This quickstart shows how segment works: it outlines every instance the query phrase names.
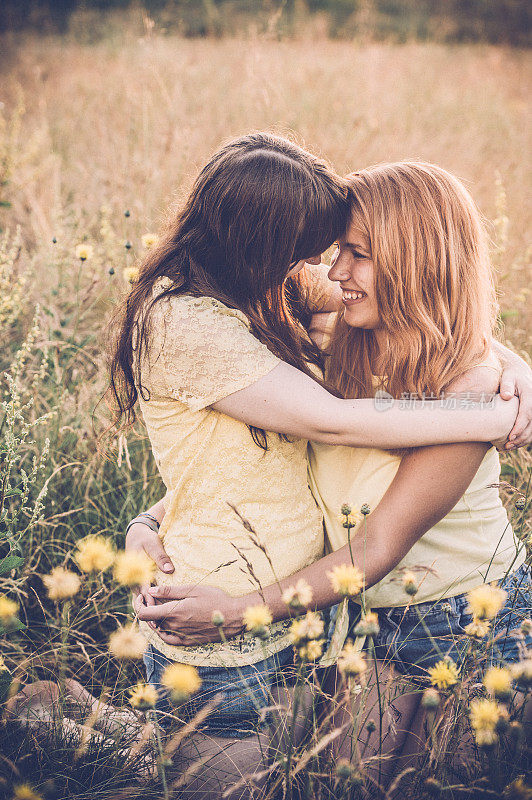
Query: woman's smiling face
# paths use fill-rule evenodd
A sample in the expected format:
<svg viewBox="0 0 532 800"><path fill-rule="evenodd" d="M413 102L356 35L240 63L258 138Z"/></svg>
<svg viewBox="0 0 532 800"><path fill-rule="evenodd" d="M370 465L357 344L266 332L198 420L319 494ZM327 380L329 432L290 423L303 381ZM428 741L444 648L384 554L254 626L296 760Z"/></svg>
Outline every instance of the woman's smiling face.
<svg viewBox="0 0 532 800"><path fill-rule="evenodd" d="M351 222L344 236L338 239L337 248L331 261L331 267L328 274L330 280L339 282L342 289L342 300L344 307L344 320L350 326L368 329L378 329L382 326L376 297L374 269L369 240L365 232L356 219L352 218Z"/></svg>

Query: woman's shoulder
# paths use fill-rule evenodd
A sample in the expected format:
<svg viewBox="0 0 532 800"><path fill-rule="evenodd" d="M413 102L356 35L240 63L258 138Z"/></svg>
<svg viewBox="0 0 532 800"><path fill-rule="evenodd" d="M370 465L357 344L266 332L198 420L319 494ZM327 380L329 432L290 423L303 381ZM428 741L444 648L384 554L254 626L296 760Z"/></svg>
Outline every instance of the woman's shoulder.
<svg viewBox="0 0 532 800"><path fill-rule="evenodd" d="M203 295L195 295L184 292L174 293L168 294L153 306L154 321L155 325L164 323L165 328L174 324L178 324L182 330L191 324L194 331L206 328L226 328L236 323L245 326L249 331L250 323L244 313L237 309L233 309L214 297ZM155 299L176 285L169 277L163 276L155 281L152 290L152 297ZM196 324L200 328L195 328Z"/></svg>

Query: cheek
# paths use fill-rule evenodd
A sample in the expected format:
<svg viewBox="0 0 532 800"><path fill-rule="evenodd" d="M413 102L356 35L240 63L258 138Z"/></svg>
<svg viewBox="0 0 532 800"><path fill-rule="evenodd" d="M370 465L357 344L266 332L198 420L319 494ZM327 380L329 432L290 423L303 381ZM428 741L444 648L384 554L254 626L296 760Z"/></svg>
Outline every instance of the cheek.
<svg viewBox="0 0 532 800"><path fill-rule="evenodd" d="M353 275L355 279L359 284L368 294L370 296L374 296L374 276L373 265L366 260L362 260L357 263Z"/></svg>

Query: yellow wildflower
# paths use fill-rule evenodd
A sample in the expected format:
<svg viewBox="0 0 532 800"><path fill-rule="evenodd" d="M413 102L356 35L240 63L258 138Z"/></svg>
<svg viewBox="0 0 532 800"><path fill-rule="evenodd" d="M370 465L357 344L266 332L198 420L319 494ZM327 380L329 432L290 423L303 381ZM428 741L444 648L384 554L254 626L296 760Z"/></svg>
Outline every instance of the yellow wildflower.
<svg viewBox="0 0 532 800"><path fill-rule="evenodd" d="M77 593L80 587L81 582L78 575L62 567L55 567L49 575L42 576L42 579L48 591L49 597L54 600L66 599L71 597Z"/></svg>
<svg viewBox="0 0 532 800"><path fill-rule="evenodd" d="M156 566L154 561L143 551L131 550L119 552L116 557L113 575L116 581L122 585L127 586L131 586L149 584L154 577Z"/></svg>
<svg viewBox="0 0 532 800"><path fill-rule="evenodd" d="M19 607L17 602L9 598L4 594L0 594L0 622L5 628L12 622L16 615Z"/></svg>
<svg viewBox="0 0 532 800"><path fill-rule="evenodd" d="M500 719L504 712L500 705L491 699L483 698L472 700L470 712L471 725L475 733L475 737L478 745L483 746L493 744L497 739L496 727Z"/></svg>
<svg viewBox="0 0 532 800"><path fill-rule="evenodd" d="M305 641L317 639L323 634L324 628L324 624L320 614L316 612L307 611L306 615L299 619L293 621L290 630L290 637L293 644L298 644Z"/></svg>
<svg viewBox="0 0 532 800"><path fill-rule="evenodd" d="M139 274L139 267L130 266L123 269L123 274L124 280L130 284L134 284L138 280Z"/></svg>
<svg viewBox="0 0 532 800"><path fill-rule="evenodd" d="M109 639L109 651L116 657L122 659L140 659L145 651L147 646L146 640L142 634L131 625L124 627L119 627L116 631L112 633Z"/></svg>
<svg viewBox="0 0 532 800"><path fill-rule="evenodd" d="M501 698L507 697L511 693L512 685L511 686L512 678L510 670L505 667L491 667L485 673L483 681L484 685L488 691L496 697Z"/></svg>
<svg viewBox="0 0 532 800"><path fill-rule="evenodd" d="M78 565L83 572L99 572L108 569L113 563L115 556L115 552L110 540L101 536L89 536L78 543L78 548L75 554L75 559Z"/></svg>
<svg viewBox="0 0 532 800"><path fill-rule="evenodd" d="M28 782L23 784L19 784L14 787L14 791L12 796L12 800L43 800L43 796L34 791L34 790Z"/></svg>
<svg viewBox="0 0 532 800"><path fill-rule="evenodd" d="M311 603L313 595L312 589L306 581L300 578L295 585L287 588L282 595L282 601L291 608L297 609L305 607Z"/></svg>
<svg viewBox="0 0 532 800"><path fill-rule="evenodd" d="M355 596L359 594L364 585L364 580L362 572L356 566L344 564L334 567L332 571L328 572L327 575L335 592L345 596Z"/></svg>
<svg viewBox="0 0 532 800"><path fill-rule="evenodd" d="M430 668L428 671L432 685L439 689L446 689L451 687L457 683L459 678L459 674L457 666L451 659L445 659L437 662L434 667Z"/></svg>
<svg viewBox="0 0 532 800"><path fill-rule="evenodd" d="M309 641L298 650L299 656L302 660L309 661L314 661L321 657L323 650L323 641L314 639Z"/></svg>
<svg viewBox="0 0 532 800"><path fill-rule="evenodd" d="M482 747L488 747L494 744L498 739L497 733L495 729L487 728L480 728L475 731L475 739L477 746Z"/></svg>
<svg viewBox="0 0 532 800"><path fill-rule="evenodd" d="M473 622L472 622L465 626L465 633L469 636L480 639L484 638L489 635L490 631L490 624L489 620L482 620L474 618Z"/></svg>
<svg viewBox="0 0 532 800"><path fill-rule="evenodd" d="M185 701L201 687L201 679L196 668L187 664L174 663L165 668L162 677L162 681L165 686L171 690L172 700L177 703Z"/></svg>
<svg viewBox="0 0 532 800"><path fill-rule="evenodd" d="M343 675L350 676L360 675L366 671L367 665L364 654L355 648L355 645L351 642L347 642L345 645L338 658L338 668Z"/></svg>
<svg viewBox="0 0 532 800"><path fill-rule="evenodd" d="M153 685L139 682L136 686L130 689L130 703L133 707L141 710L145 710L149 708L153 708L156 704L158 695L156 689Z"/></svg>
<svg viewBox="0 0 532 800"><path fill-rule="evenodd" d="M91 259L93 255L93 249L92 245L82 243L76 246L75 253L76 257L83 262Z"/></svg>
<svg viewBox="0 0 532 800"><path fill-rule="evenodd" d="M476 619L493 619L504 605L507 596L506 592L498 587L492 586L488 584L484 584L466 594L469 602L467 609Z"/></svg>
<svg viewBox="0 0 532 800"><path fill-rule="evenodd" d="M269 635L268 627L272 622L272 616L267 606L263 604L259 604L254 606L250 606L246 608L243 617L243 622L247 630L257 637L264 638Z"/></svg>
<svg viewBox="0 0 532 800"><path fill-rule="evenodd" d="M143 246L147 249L151 248L155 244L156 244L158 240L158 236L153 233L146 233L142 235L141 239Z"/></svg>

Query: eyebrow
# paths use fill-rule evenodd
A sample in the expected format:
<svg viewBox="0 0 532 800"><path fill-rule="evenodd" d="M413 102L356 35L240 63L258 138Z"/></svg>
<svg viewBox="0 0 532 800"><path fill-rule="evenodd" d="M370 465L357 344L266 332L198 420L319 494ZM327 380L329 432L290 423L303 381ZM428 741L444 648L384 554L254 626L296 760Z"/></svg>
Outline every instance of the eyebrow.
<svg viewBox="0 0 532 800"><path fill-rule="evenodd" d="M344 246L351 248L351 249L366 253L369 255L370 252L368 247L366 245L362 245L355 243L347 241L345 241Z"/></svg>

